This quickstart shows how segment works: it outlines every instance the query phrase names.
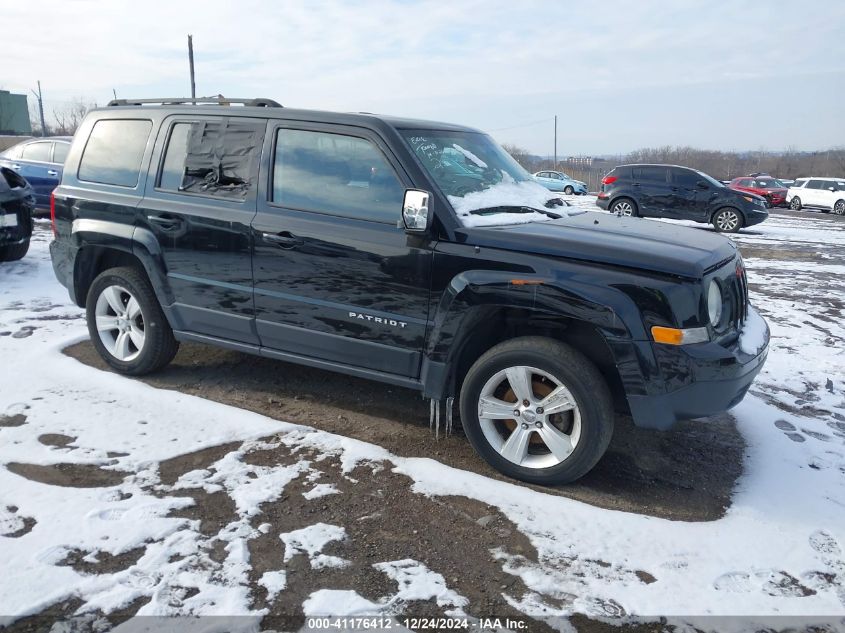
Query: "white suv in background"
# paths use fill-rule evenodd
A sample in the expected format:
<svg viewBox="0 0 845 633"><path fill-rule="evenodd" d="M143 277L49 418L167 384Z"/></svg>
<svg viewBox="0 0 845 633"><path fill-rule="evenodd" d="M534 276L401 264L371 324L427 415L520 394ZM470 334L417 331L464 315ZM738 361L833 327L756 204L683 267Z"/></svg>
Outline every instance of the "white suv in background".
<svg viewBox="0 0 845 633"><path fill-rule="evenodd" d="M797 179L787 192L786 201L792 210L799 210L804 207L819 209L826 213L832 210L839 215L845 215L845 178L815 177Z"/></svg>

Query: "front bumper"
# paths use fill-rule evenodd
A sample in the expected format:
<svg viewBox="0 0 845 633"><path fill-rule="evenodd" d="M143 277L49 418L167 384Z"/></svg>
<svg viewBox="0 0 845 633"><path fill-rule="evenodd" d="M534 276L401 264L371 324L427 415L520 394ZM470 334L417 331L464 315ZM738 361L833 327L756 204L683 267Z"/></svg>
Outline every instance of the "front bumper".
<svg viewBox="0 0 845 633"><path fill-rule="evenodd" d="M30 209L22 205L10 205L5 208L0 205L0 245L13 245L23 243L29 239L33 231L33 223Z"/></svg>
<svg viewBox="0 0 845 633"><path fill-rule="evenodd" d="M727 346L714 342L683 346L673 346L640 341L628 341L639 366L636 377L633 364L620 368L633 421L637 426L662 430L670 429L677 421L711 416L729 410L741 401L764 364L768 353L769 331L767 325L763 344L752 354L740 350L738 340Z"/></svg>
<svg viewBox="0 0 845 633"><path fill-rule="evenodd" d="M750 208L746 208L744 212L745 218L745 226L751 226L764 222L769 216L768 210L755 206Z"/></svg>

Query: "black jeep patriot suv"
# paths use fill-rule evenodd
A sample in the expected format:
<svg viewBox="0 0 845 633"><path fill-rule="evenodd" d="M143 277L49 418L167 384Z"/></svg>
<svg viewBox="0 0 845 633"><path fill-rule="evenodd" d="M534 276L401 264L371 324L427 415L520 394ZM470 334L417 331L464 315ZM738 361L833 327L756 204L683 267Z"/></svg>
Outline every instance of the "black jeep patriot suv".
<svg viewBox="0 0 845 633"><path fill-rule="evenodd" d="M497 143L477 130L454 125L363 114L344 114L288 109L263 99L202 102L197 100L117 101L88 115L73 141L61 185L54 191L52 259L56 275L78 305L86 308L91 340L105 361L119 372L136 375L160 369L173 359L180 341L196 341L417 389L436 402L459 396L461 422L472 445L493 467L515 478L541 483L570 482L590 471L605 451L613 431L614 409L629 412L637 425L665 430L677 420L714 414L738 404L766 360L769 328L749 304L744 265L732 242L710 232L572 209L532 179Z"/></svg>

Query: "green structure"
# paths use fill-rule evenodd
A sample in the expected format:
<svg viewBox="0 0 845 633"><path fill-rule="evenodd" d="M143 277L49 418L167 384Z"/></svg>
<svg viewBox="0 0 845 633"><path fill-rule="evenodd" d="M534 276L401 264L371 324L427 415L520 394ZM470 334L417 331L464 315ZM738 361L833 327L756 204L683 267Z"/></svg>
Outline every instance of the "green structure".
<svg viewBox="0 0 845 633"><path fill-rule="evenodd" d="M32 130L29 115L27 97L25 94L14 94L8 91L0 90L0 135L32 135Z"/></svg>

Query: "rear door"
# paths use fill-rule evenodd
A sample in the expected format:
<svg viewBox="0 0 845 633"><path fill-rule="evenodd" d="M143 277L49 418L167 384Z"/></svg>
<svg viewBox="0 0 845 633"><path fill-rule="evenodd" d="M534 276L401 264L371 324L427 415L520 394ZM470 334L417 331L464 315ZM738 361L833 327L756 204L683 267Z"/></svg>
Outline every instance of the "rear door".
<svg viewBox="0 0 845 633"><path fill-rule="evenodd" d="M12 167L29 182L35 195L37 205L43 207L49 205L50 194L57 184L56 171L52 163L53 141L35 141L24 145L19 159L15 162L18 168Z"/></svg>
<svg viewBox="0 0 845 633"><path fill-rule="evenodd" d="M169 308L173 329L253 345L259 342L255 331L251 260L251 223L256 211L256 192L260 155L266 124L264 119L208 115L177 115L164 120L159 131L148 177L145 196L138 209L138 226L150 231L158 241L173 299Z"/></svg>
<svg viewBox="0 0 845 633"><path fill-rule="evenodd" d="M668 167L660 166L643 165L632 167L633 187L641 215L647 215L659 217L664 217L672 203L672 194Z"/></svg>
<svg viewBox="0 0 845 633"><path fill-rule="evenodd" d="M433 243L426 238L408 236L400 226L402 200L405 188L412 185L400 163L378 135L364 128L279 121L269 129L264 148L270 155L268 174L260 179L268 187L258 200L258 212L253 223L256 324L262 346L284 355L352 366L410 378L419 376L429 305L430 278Z"/></svg>

